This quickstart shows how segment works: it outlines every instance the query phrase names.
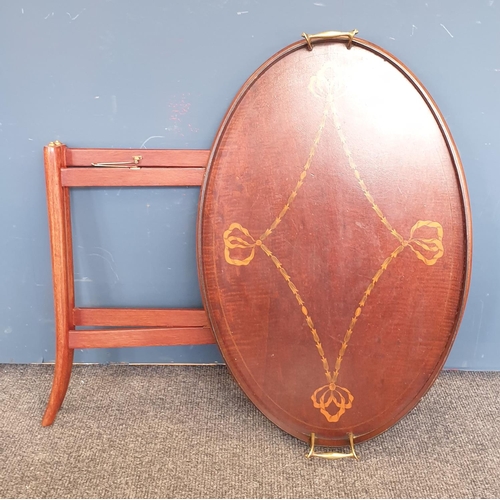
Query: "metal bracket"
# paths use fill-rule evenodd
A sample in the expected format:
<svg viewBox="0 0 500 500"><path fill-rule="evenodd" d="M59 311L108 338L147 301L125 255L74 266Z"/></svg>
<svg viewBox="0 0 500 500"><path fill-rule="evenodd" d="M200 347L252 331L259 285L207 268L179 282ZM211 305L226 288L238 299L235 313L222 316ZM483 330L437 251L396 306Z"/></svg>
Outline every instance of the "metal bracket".
<svg viewBox="0 0 500 500"><path fill-rule="evenodd" d="M314 452L315 444L315 433L311 433L310 442L310 451L306 454L306 458L310 458L315 457L327 459L331 460L335 460L347 458L353 458L359 460L354 448L354 437L352 433L348 433L350 445L351 453L329 452Z"/></svg>
<svg viewBox="0 0 500 500"><path fill-rule="evenodd" d="M133 156L133 162L128 161L120 162L97 163L91 163L92 167L115 168L128 168L132 170L138 170L141 168L139 164L142 159L142 156Z"/></svg>
<svg viewBox="0 0 500 500"><path fill-rule="evenodd" d="M310 35L311 34L302 33L302 37L306 40L308 50L312 52L313 46L313 42L321 41L342 40L347 40L347 49L351 48L354 37L358 32L357 28L349 32L332 31L328 31Z"/></svg>

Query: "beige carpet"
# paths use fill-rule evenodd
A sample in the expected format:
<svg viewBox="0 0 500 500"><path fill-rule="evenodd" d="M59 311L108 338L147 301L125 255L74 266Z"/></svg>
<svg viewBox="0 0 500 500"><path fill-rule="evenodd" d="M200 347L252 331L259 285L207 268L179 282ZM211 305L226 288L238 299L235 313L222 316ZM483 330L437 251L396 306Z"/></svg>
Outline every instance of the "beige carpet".
<svg viewBox="0 0 500 500"><path fill-rule="evenodd" d="M180 367L76 366L64 406L52 428L41 428L40 423L51 382L52 366L1 365L0 370L0 497L126 497L222 497L330 498L341 497L474 497L491 498L500 496L500 373L444 372L416 409L385 434L359 446L360 461L331 462L304 459L305 445L279 430L251 405L223 367Z"/></svg>

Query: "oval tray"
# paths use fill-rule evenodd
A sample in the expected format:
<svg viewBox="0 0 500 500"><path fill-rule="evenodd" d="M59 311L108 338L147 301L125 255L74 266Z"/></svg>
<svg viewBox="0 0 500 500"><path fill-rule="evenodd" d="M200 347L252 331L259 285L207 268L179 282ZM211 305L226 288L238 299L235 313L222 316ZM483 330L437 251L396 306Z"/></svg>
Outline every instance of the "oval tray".
<svg viewBox="0 0 500 500"><path fill-rule="evenodd" d="M314 431L318 444L343 445L351 432L359 442L380 434L409 412L431 386L450 351L465 305L471 266L471 227L468 196L459 155L438 107L413 74L398 59L369 42L356 38L349 50L344 42L319 43L310 52L303 41L291 45L270 58L247 81L231 104L215 139L202 191L198 224L198 264L204 304L226 363L244 392L265 415L285 431L307 442Z"/></svg>

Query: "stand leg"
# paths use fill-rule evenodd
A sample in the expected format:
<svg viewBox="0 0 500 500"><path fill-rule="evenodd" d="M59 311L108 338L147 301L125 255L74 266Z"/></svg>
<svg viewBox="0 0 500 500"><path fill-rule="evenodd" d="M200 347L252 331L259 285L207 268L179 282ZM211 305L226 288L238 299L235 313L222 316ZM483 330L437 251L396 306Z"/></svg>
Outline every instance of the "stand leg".
<svg viewBox="0 0 500 500"><path fill-rule="evenodd" d="M42 426L49 426L53 423L65 397L71 376L73 359L73 349L68 349L67 345L65 346L57 347L53 383L49 399L42 421Z"/></svg>
<svg viewBox="0 0 500 500"><path fill-rule="evenodd" d="M48 144L44 151L44 155L50 239L51 249L54 298L56 345L55 370L50 398L42 422L42 426L48 426L53 423L65 397L71 374L73 359L73 349L69 349L69 330L74 328L72 316L74 301L73 269L69 204L69 193L68 188L63 188L61 181L61 169L66 168L65 151L65 146L57 142Z"/></svg>

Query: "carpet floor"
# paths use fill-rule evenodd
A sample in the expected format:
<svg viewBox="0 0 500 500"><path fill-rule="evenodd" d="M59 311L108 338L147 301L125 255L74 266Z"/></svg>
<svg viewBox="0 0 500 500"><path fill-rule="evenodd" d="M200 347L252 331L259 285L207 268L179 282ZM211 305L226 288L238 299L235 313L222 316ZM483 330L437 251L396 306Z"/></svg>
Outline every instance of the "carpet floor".
<svg viewBox="0 0 500 500"><path fill-rule="evenodd" d="M387 432L368 442L357 445L360 460L330 461L305 458L306 445L281 431L256 410L222 366L76 366L64 404L53 427L41 428L40 422L49 392L53 370L52 366L1 365L0 370L0 496L18 498L159 498L382 498L499 498L500 491L500 373L443 372L427 395L413 411Z"/></svg>

